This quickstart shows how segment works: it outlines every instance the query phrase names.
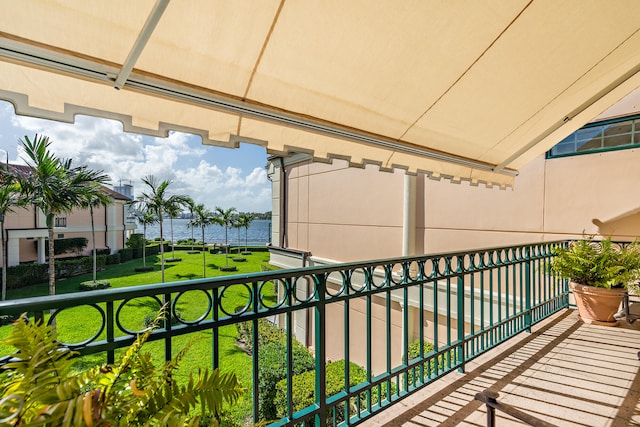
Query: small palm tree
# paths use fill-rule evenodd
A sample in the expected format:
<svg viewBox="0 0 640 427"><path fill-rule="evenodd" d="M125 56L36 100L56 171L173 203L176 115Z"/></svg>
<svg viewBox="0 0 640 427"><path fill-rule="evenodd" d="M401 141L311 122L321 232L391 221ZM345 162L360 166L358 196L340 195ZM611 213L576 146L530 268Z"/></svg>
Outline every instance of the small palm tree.
<svg viewBox="0 0 640 427"><path fill-rule="evenodd" d="M177 200L174 200L173 203L168 203L166 207L166 212L169 216L170 222L170 233L171 237L172 257L172 261L176 261L175 254L174 234L173 231L173 218L177 217L181 212L181 206L177 202Z"/></svg>
<svg viewBox="0 0 640 427"><path fill-rule="evenodd" d="M95 236L94 213L94 207L104 207L113 204L113 199L105 193L101 185L95 182L87 186L87 191L84 195L84 200L81 201L81 207L89 208L90 214L93 249L92 251L93 255L93 282L96 283L97 268L97 264L96 241Z"/></svg>
<svg viewBox="0 0 640 427"><path fill-rule="evenodd" d="M206 278L206 257L205 234L205 228L211 225L215 222L214 219L213 212L206 208L204 204L199 204L194 207L194 216L190 219L189 223L191 227L200 227L202 232L202 241L203 249L202 247L203 259L203 278Z"/></svg>
<svg viewBox="0 0 640 427"><path fill-rule="evenodd" d="M238 227L241 228L239 227L245 228L245 253L248 253L248 230L252 221L255 219L255 215L250 213L243 213L239 214L237 219Z"/></svg>
<svg viewBox="0 0 640 427"><path fill-rule="evenodd" d="M237 247L238 254L239 256L241 252L240 235L240 230L243 226L240 222L240 218L239 214L233 216L232 228L235 228L237 231Z"/></svg>
<svg viewBox="0 0 640 427"><path fill-rule="evenodd" d="M33 141L26 136L21 142L25 155L24 159L30 169L29 174L17 174L16 179L19 186L23 203L30 204L39 209L45 214L48 232L49 266L49 290L51 295L55 294L54 225L54 218L61 213L68 213L81 206L86 199L86 194L91 191L92 183L107 183L109 177L101 171L91 171L85 166L73 167L71 159L62 160L53 154L49 149L51 142L48 137L36 135Z"/></svg>
<svg viewBox="0 0 640 427"><path fill-rule="evenodd" d="M233 226L236 208L232 207L225 210L220 207L215 207L215 221L220 225L225 227L225 263L228 268L228 254L229 250L228 237L228 232L229 228Z"/></svg>
<svg viewBox="0 0 640 427"><path fill-rule="evenodd" d="M194 252L194 247L195 243L194 236L194 228L192 225L192 221L194 216L195 204L194 200L190 197L189 196L185 196L185 203L187 208L188 208L190 214L188 223L187 224L188 227L191 228L191 252Z"/></svg>
<svg viewBox="0 0 640 427"><path fill-rule="evenodd" d="M155 176L150 175L143 178L141 181L149 187L148 191L143 193L137 198L135 203L145 206L147 210L152 210L158 219L159 224L160 240L161 276L161 283L165 281L164 239L163 234L163 216L168 207L170 210L172 205L181 203L185 196L176 196L178 195L169 196L167 190L168 186L173 182L169 180L158 181Z"/></svg>
<svg viewBox="0 0 640 427"><path fill-rule="evenodd" d="M137 219L139 224L143 225L143 244L142 248L143 256L142 254L143 264L143 268L146 268L146 244L147 246L146 234L147 226L153 224L158 221L154 211L150 210L141 209L136 211L135 215Z"/></svg>
<svg viewBox="0 0 640 427"><path fill-rule="evenodd" d="M2 182L0 185L0 236L2 243L2 293L1 297L3 302L6 298L7 279L6 275L8 266L7 245L5 237L4 221L7 213L13 212L13 207L19 206L19 198L20 188L15 182L15 177L13 176L7 171L3 171Z"/></svg>

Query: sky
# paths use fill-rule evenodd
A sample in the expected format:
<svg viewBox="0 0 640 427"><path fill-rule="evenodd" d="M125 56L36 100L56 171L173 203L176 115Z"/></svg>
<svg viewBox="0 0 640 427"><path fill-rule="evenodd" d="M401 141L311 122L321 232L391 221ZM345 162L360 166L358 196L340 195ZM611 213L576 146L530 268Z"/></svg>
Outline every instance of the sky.
<svg viewBox="0 0 640 427"><path fill-rule="evenodd" d="M73 160L73 166L85 165L90 169L103 171L110 176L112 185L133 184L135 196L146 189L140 178L151 175L161 180L172 180L167 193L186 195L212 209L218 206L226 209L234 206L239 212L271 212L271 185L266 174L267 155L264 148L249 144L241 144L239 149L204 146L199 136L176 132L171 132L168 138L159 138L124 132L121 122L86 116L76 116L75 124L71 124L15 115L13 105L7 102L0 101L0 161L5 163L7 152L10 163L25 164L20 141L27 135L31 140L36 134L49 136L51 142L50 149L59 157Z"/></svg>

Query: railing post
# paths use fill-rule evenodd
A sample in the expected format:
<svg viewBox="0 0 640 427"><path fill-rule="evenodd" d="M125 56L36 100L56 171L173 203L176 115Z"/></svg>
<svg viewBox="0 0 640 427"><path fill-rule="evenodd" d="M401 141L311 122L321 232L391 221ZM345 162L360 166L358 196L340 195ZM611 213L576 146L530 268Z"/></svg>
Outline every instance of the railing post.
<svg viewBox="0 0 640 427"><path fill-rule="evenodd" d="M315 402L319 408L319 412L315 417L315 426L325 426L327 414L326 397L326 368L325 364L326 358L326 308L325 304L327 275L323 274L319 274L315 276L317 281L316 292L316 298L318 302L315 308L315 344L316 348L315 367L316 376L315 377Z"/></svg>
<svg viewBox="0 0 640 427"><path fill-rule="evenodd" d="M461 275L457 277L457 324L458 334L459 350L457 353L457 361L459 365L458 371L461 373L465 373L465 319L464 298L465 300L464 289L464 279Z"/></svg>
<svg viewBox="0 0 640 427"><path fill-rule="evenodd" d="M487 418L487 427L495 427L495 408L494 406L497 402L497 398L499 397L499 393L488 390L486 390L482 393L486 396Z"/></svg>
<svg viewBox="0 0 640 427"><path fill-rule="evenodd" d="M525 262L524 266L525 274L524 272L525 280L525 328L526 332L530 333L531 331L532 320L531 311L532 284L531 275L531 264L530 247L525 247L524 250Z"/></svg>
<svg viewBox="0 0 640 427"><path fill-rule="evenodd" d="M114 302L109 300L106 304L106 338L108 343L111 344L115 341L114 322ZM111 348L107 352L107 364L115 364L115 350Z"/></svg>

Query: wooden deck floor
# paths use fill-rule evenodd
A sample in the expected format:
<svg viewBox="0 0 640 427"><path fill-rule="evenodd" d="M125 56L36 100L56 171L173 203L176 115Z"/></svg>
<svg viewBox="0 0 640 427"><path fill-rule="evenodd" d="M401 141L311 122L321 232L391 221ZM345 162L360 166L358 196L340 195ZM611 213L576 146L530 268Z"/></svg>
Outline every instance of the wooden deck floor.
<svg viewBox="0 0 640 427"><path fill-rule="evenodd" d="M556 425L569 427L640 426L640 362L637 355L640 350L640 320L629 326L623 319L618 327L607 327L584 324L573 310L568 310L536 326L530 334L524 334L469 363L465 373L452 373L364 423L368 427L486 426L486 406L473 398L476 394L488 388L501 394L497 401L512 405L536 417ZM515 426L524 424L497 412L496 426Z"/></svg>

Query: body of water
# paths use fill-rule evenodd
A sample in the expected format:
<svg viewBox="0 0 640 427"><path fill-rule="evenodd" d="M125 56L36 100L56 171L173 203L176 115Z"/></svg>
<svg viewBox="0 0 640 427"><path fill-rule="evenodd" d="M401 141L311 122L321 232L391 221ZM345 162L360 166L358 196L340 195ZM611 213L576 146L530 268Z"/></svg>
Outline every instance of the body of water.
<svg viewBox="0 0 640 427"><path fill-rule="evenodd" d="M270 242L271 234L271 220L255 220L251 222L248 232L245 228L240 228L240 244L245 244L245 232L249 244L255 244L263 245ZM191 238L193 231L193 236L196 241L202 241L202 233L201 228L197 227L192 229L188 224L189 219L173 219L173 240L176 241ZM206 243L225 243L225 228L219 225L213 225L205 228L205 239ZM147 225L146 238L150 240L160 237L159 224ZM163 221L163 236L166 241L171 240L171 226L169 218ZM229 243L234 244L238 242L238 229L230 228L228 232ZM143 227L137 223L136 233L143 233Z"/></svg>

